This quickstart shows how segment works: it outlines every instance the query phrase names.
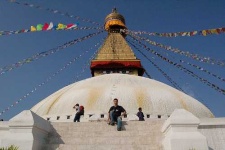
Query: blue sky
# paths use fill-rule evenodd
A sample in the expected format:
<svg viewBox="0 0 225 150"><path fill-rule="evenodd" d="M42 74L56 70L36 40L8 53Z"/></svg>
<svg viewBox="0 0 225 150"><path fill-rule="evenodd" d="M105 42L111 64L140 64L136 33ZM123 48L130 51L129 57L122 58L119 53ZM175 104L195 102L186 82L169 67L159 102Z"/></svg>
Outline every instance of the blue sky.
<svg viewBox="0 0 225 150"><path fill-rule="evenodd" d="M59 0L55 1L45 0L26 0L18 0L18 2L25 2L39 5L46 8L50 8L85 18L90 19L103 24L105 16L110 13L113 7L117 7L119 12L126 18L127 27L132 30L139 31L137 30L152 32L170 32L189 31L207 29L221 27L225 27L225 22L224 18L225 10L225 0L191 0L187 1L183 0L164 0L160 1L156 0L116 0L112 1L106 0ZM72 46L56 53L20 67L4 74L0 76L0 112L12 104L61 68L67 63L75 57L80 55L84 50L88 50L103 39L108 33L104 33ZM96 30L84 30L80 31L59 31L28 33L5 36L0 36L0 68L16 62L40 52L48 50L71 40L96 32ZM8 2L2 0L0 3L0 15L1 21L0 26L0 30L15 30L26 29L33 25L48 22L69 24L79 22L80 27L94 27L95 25L57 14ZM218 117L225 117L225 96L176 68L143 50L143 52L156 63L175 81L190 95L202 102ZM25 109L29 109L41 100L59 89L69 84L75 80L77 75L81 72L84 65L98 47L95 48L71 65L65 70L20 103L9 110L0 117L7 120ZM184 50L221 60L225 60L225 33L218 35L168 38L164 37L150 37L152 40ZM225 77L225 67L201 63L177 54L172 53L150 45L148 46L174 61L184 60L203 67L208 70L222 77ZM135 54L142 60L142 64L154 79L165 83L171 85L158 70L147 61L144 57L134 50ZM225 84L219 80L198 70L189 66L184 66L201 76L224 89ZM87 69L78 80L86 79L91 76L89 69Z"/></svg>

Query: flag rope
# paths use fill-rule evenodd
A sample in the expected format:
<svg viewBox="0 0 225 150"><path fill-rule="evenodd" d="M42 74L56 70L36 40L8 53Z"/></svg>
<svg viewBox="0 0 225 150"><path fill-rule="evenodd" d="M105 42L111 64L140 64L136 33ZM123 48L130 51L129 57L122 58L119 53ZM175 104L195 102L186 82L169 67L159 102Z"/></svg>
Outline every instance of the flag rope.
<svg viewBox="0 0 225 150"><path fill-rule="evenodd" d="M214 34L218 35L219 34L225 33L225 27L221 27L217 28L211 29L206 29L198 31L197 30L193 31L176 32L164 33L153 32L141 31L134 31L128 30L131 32L135 34L138 34L139 35L143 34L151 36L167 37L171 37L186 36L196 36L198 35L202 36L206 36Z"/></svg>
<svg viewBox="0 0 225 150"><path fill-rule="evenodd" d="M176 63L167 58L163 56L157 52L155 50L151 49L144 44L140 41L141 39L136 38L132 37L132 39L133 39L139 43L146 51L150 52L158 57L164 61L167 62L172 65L183 71L196 79L210 87L215 90L224 95L225 95L225 89L223 89L207 80L197 75L192 71L189 70L181 65L182 64Z"/></svg>
<svg viewBox="0 0 225 150"><path fill-rule="evenodd" d="M58 29L55 27L53 28L52 28L48 30L43 30L27 29L16 30L14 31L15 30L7 31L0 31L0 36L4 36L17 34L26 33L31 33L29 32L34 33L39 32L43 31L41 32L56 31L70 31L75 30L73 31L82 30L100 30L103 28L97 27L78 27L66 28Z"/></svg>
<svg viewBox="0 0 225 150"><path fill-rule="evenodd" d="M150 60L148 56L143 53L135 44L136 43L129 41L127 38L128 43L132 45L141 55L142 53L142 56L144 56L157 70L171 83L173 87L185 93L179 85L165 72L155 63L151 60Z"/></svg>
<svg viewBox="0 0 225 150"><path fill-rule="evenodd" d="M32 56L22 60L10 65L5 66L1 68L0 69L0 76L10 71L20 67L24 65L25 64L27 64L39 59L53 54L64 49L77 43L81 42L94 36L98 35L104 31L97 31L99 32L92 33L80 38L78 38L76 39L63 44L63 45L58 46L49 50L38 53Z"/></svg>
<svg viewBox="0 0 225 150"><path fill-rule="evenodd" d="M98 46L100 44L98 43L93 46L95 47L92 47L88 50L84 51L83 53L78 56L77 56L67 63L61 68L56 72L49 76L46 80L34 87L31 91L27 92L27 94L26 94L20 98L20 99L16 101L12 104L0 112L0 116L11 109L13 107L20 103L20 102L24 100L36 91L41 87L50 81L55 77L60 74L60 73L66 69L72 64L78 60L80 58L92 50L93 48Z"/></svg>
<svg viewBox="0 0 225 150"><path fill-rule="evenodd" d="M130 35L129 33L129 36L138 38L142 40L144 40L152 45L162 48L168 51L170 51L177 54L183 55L187 57L191 58L200 62L208 63L213 65L215 64L219 66L222 66L222 68L225 64L225 62L216 60L209 57L200 56L199 54L190 53L189 51L183 51L177 48L172 48L174 47L169 46L159 43L156 42L151 40L144 37L136 36L135 35L131 33Z"/></svg>

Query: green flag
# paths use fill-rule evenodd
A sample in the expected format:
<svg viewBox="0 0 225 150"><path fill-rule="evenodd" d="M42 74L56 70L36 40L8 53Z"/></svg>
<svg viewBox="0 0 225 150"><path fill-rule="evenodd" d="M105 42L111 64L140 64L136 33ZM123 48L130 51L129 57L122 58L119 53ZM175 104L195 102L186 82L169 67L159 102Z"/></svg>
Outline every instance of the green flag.
<svg viewBox="0 0 225 150"><path fill-rule="evenodd" d="M38 24L36 27L37 31L41 31L43 27L43 25L42 24Z"/></svg>

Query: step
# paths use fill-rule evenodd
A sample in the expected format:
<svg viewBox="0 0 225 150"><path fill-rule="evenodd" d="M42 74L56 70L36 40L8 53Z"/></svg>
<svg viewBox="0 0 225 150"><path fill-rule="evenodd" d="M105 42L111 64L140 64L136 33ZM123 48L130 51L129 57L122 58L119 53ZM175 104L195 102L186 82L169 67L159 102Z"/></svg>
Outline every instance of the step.
<svg viewBox="0 0 225 150"><path fill-rule="evenodd" d="M142 122L138 121L123 121L122 131L117 131L116 126L111 126L104 122L82 122L78 123L70 122L55 122L51 123L52 125L52 130L49 134L48 139L48 144L46 149L60 149L64 150L71 149L71 150L76 149L106 149L124 149L129 150L136 149L161 150L161 142L163 138L163 133L161 132L161 128L165 120L152 120L150 121L146 121Z"/></svg>
<svg viewBox="0 0 225 150"><path fill-rule="evenodd" d="M162 137L160 136L153 135L151 136L143 136L125 137L93 137L80 137L74 138L69 137L55 138L49 138L48 144L73 144L75 143L79 145L94 145L98 144L103 145L110 144L114 145L123 144L127 144L140 145L138 144L149 145L160 144L162 140Z"/></svg>
<svg viewBox="0 0 225 150"><path fill-rule="evenodd" d="M71 122L51 122L52 126L60 127L73 125L76 126L76 125L78 126L80 125L85 126L85 125L89 126L90 124L93 125L103 125L108 124L104 121L100 121L102 122L75 122L77 123ZM164 120L153 119L150 121L123 121L123 124L126 125L147 125L162 124L166 121Z"/></svg>
<svg viewBox="0 0 225 150"><path fill-rule="evenodd" d="M104 145L79 145L59 144L51 144L53 145L49 145L44 149L49 150L161 150L163 149L161 145L126 145L128 144L122 145L123 144L117 145L112 145L108 144Z"/></svg>
<svg viewBox="0 0 225 150"><path fill-rule="evenodd" d="M76 127L64 128L60 128L53 130L52 129L52 133L57 132L58 134L65 133L70 133L71 131L76 132L85 132L102 131L106 131L104 132L111 131L116 131L117 129L117 127L115 126L110 126L107 125L103 126L98 126L100 127L96 126L97 127L93 126L88 127L82 126ZM147 131L151 130L156 131L160 131L161 127L161 126L150 127L148 126L122 126L122 130L125 131Z"/></svg>
<svg viewBox="0 0 225 150"><path fill-rule="evenodd" d="M77 132L72 131L68 132L60 132L62 133L56 132L52 133L49 135L51 138L58 137L124 137L129 136L127 137L134 136L150 136L155 134L159 134L160 136L160 133L163 134L159 131L161 130L149 130L143 131L145 130L137 131L139 130L127 131L124 130L119 132L115 130L117 129L115 127L114 131L110 131L110 130L106 132L105 131L101 131L85 132L81 132L77 131Z"/></svg>
<svg viewBox="0 0 225 150"><path fill-rule="evenodd" d="M89 122L91 123L63 123L53 124L53 132L56 131L59 133L62 132L70 132L71 130L77 132L75 131L84 132L90 131L88 132L97 131L112 131L116 130L116 124L115 127L108 125L106 124L108 123L95 123ZM125 130L160 130L163 124L162 122L158 123L152 123L154 124L146 123L123 123L123 125L122 129Z"/></svg>
<svg viewBox="0 0 225 150"><path fill-rule="evenodd" d="M81 124L76 123L72 124L68 124L66 127L66 125L60 126L62 125L54 125L53 127L56 129L70 129L70 128L72 129L82 127L95 127L93 128L102 127L110 127L111 125L106 124L108 123L102 124L93 124L91 123L87 125L88 124ZM131 127L129 128L136 127L144 127L153 128L157 126L158 127L163 125L161 124L126 124L122 123L122 125L126 128L127 126L127 128ZM115 125L116 127L116 124Z"/></svg>

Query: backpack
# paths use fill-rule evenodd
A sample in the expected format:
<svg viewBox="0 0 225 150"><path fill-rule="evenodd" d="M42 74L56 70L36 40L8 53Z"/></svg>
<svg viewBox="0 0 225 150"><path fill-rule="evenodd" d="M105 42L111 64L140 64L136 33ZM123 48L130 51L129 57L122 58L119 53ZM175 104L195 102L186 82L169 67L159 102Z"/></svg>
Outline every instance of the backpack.
<svg viewBox="0 0 225 150"><path fill-rule="evenodd" d="M84 106L80 106L79 109L79 113L80 115L84 115Z"/></svg>
<svg viewBox="0 0 225 150"><path fill-rule="evenodd" d="M81 106L79 107L81 112L82 111L84 110L84 106Z"/></svg>

